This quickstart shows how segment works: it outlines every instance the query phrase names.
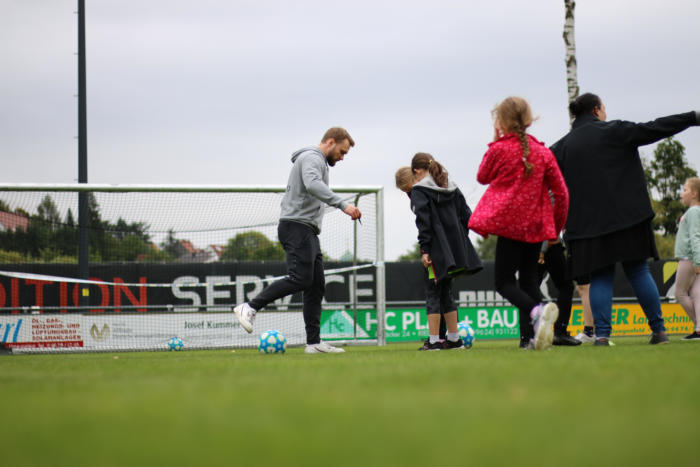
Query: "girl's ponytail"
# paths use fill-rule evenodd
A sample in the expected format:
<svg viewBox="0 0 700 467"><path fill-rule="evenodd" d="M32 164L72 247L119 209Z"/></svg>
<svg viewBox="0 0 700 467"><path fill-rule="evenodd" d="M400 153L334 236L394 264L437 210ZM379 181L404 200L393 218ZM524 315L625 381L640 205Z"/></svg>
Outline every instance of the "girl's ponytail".
<svg viewBox="0 0 700 467"><path fill-rule="evenodd" d="M412 160L411 167L413 169L418 169L427 170L434 180L437 185L443 188L447 188L448 184L448 171L428 153L416 153Z"/></svg>

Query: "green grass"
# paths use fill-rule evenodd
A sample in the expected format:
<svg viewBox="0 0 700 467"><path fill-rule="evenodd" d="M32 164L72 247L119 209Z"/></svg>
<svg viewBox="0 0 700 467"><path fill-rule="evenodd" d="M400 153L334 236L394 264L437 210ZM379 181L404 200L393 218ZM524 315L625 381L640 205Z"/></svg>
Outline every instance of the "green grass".
<svg viewBox="0 0 700 467"><path fill-rule="evenodd" d="M304 355L301 349L290 349L286 355L261 355L254 351L197 351L183 352L8 356L0 359L0 457L4 465L39 466L213 465L246 466L463 465L479 466L498 465L695 465L700 413L700 344L681 342L674 336L670 345L650 347L643 338L616 339L617 347L555 348L546 352L520 351L514 341L480 341L469 351L416 352L417 344L350 348L342 355Z"/></svg>

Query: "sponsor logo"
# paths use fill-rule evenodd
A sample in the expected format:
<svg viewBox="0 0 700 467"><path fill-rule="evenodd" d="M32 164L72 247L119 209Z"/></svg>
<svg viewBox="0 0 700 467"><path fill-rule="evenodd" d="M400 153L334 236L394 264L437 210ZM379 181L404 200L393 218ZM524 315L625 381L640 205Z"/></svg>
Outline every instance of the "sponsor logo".
<svg viewBox="0 0 700 467"><path fill-rule="evenodd" d="M7 322L6 324L0 323L0 342L3 343L16 342L21 328L22 327L23 319L19 319L16 323L11 323Z"/></svg>
<svg viewBox="0 0 700 467"><path fill-rule="evenodd" d="M90 329L90 333L94 340L99 341L104 341L108 339L110 335L110 329L108 324L104 324L101 331L94 323Z"/></svg>

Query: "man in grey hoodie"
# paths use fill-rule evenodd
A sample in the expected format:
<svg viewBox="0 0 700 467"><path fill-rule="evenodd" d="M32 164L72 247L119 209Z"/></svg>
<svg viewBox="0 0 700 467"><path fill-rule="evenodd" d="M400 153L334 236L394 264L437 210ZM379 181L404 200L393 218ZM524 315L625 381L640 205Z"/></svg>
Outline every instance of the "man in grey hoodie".
<svg viewBox="0 0 700 467"><path fill-rule="evenodd" d="M291 156L293 165L289 178L285 195L281 203L281 214L278 229L278 237L286 253L287 276L271 284L252 300L234 307L234 312L242 326L248 333L252 332L255 313L271 302L288 295L303 291L303 314L307 338L306 353L343 353L343 349L321 342L320 331L321 305L325 290L325 280L322 254L318 237L326 204L340 209L353 220L361 219L361 212L357 207L344 201L329 188L329 169L344 158L355 142L344 128L334 127L326 131L319 145L298 150Z"/></svg>

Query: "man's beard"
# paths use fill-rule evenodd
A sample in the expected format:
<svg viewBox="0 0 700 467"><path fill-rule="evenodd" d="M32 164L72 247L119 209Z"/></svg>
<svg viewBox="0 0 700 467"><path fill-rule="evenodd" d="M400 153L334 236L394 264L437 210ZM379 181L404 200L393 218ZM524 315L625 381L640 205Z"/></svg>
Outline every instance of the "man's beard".
<svg viewBox="0 0 700 467"><path fill-rule="evenodd" d="M327 162L330 167L332 167L335 165L336 161L332 154L329 154L326 158Z"/></svg>

